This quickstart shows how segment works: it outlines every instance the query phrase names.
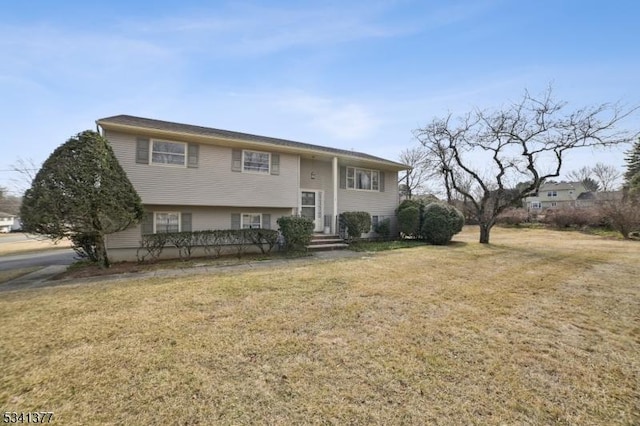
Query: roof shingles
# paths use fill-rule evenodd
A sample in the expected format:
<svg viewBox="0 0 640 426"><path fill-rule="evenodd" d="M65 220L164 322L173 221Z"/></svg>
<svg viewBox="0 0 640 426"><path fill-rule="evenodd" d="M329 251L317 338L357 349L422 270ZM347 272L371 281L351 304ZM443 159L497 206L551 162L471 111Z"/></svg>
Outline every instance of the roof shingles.
<svg viewBox="0 0 640 426"><path fill-rule="evenodd" d="M135 128L173 132L198 136L264 143L286 147L323 152L336 155L360 158L366 160L385 163L401 170L410 168L406 165L364 153L288 140L232 131L186 124L165 121L126 115L118 115L97 120L96 123L103 127L108 128L110 124L130 127Z"/></svg>

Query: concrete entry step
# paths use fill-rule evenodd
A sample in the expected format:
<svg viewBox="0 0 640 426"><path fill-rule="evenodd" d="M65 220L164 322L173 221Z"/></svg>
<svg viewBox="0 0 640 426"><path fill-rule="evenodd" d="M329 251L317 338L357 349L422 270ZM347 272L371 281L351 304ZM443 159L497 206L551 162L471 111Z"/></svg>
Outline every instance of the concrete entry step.
<svg viewBox="0 0 640 426"><path fill-rule="evenodd" d="M308 250L313 251L322 251L339 250L347 248L349 246L345 242L340 236L331 234L324 234L316 233L312 235L312 239L310 243L307 247Z"/></svg>
<svg viewBox="0 0 640 426"><path fill-rule="evenodd" d="M310 246L311 245L335 244L344 243L344 240L343 240L339 238L327 238L325 239L314 239L310 242Z"/></svg>
<svg viewBox="0 0 640 426"><path fill-rule="evenodd" d="M344 243L341 239L340 241L342 242L337 243L315 244L311 244L306 247L310 251L321 251L342 250L348 248L348 244Z"/></svg>

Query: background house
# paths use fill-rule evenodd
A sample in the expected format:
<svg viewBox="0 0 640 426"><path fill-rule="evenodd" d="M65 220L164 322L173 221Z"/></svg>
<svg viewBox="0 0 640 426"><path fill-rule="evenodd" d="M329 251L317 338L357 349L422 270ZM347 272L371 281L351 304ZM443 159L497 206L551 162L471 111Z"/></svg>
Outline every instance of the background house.
<svg viewBox="0 0 640 426"><path fill-rule="evenodd" d="M576 201L576 207L583 208L587 208L594 207L601 203L615 201L621 201L623 198L623 191L601 191L597 192L584 192L578 196L578 198Z"/></svg>
<svg viewBox="0 0 640 426"><path fill-rule="evenodd" d="M524 203L524 207L528 210L532 212L564 207L576 207L576 202L579 196L587 191L584 185L580 182L549 182L541 185L537 194L525 198Z"/></svg>
<svg viewBox="0 0 640 426"><path fill-rule="evenodd" d="M11 232L14 225L14 222L15 216L8 213L0 212L0 233L6 233Z"/></svg>
<svg viewBox="0 0 640 426"><path fill-rule="evenodd" d="M204 127L129 116L121 115L98 120L97 125L112 146L115 154L141 198L147 214L143 224L107 236L106 243L113 260L134 258L142 234L210 229L277 228L277 219L282 216L301 215L313 219L316 232L338 233L338 216L345 211L365 211L371 214L373 224L387 218L391 220L392 232L396 232L395 210L399 203L398 172L409 168L405 165L363 153L286 140Z"/></svg>

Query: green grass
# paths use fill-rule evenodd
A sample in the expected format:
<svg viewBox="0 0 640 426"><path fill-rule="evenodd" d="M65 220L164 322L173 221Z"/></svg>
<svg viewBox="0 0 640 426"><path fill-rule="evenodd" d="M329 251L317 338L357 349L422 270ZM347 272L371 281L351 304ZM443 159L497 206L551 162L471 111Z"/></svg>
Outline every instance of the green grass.
<svg viewBox="0 0 640 426"><path fill-rule="evenodd" d="M640 425L640 286L638 279L640 243L580 234L530 229L493 229L491 245L477 245L477 229L466 228L451 246L416 246L337 261L299 264L245 271L62 286L2 293L0 300L0 406L3 411L53 411L58 424L497 424Z"/></svg>
<svg viewBox="0 0 640 426"><path fill-rule="evenodd" d="M426 245L427 243L420 240L412 240L379 241L359 241L350 244L349 249L358 252L375 252L407 248L417 247Z"/></svg>

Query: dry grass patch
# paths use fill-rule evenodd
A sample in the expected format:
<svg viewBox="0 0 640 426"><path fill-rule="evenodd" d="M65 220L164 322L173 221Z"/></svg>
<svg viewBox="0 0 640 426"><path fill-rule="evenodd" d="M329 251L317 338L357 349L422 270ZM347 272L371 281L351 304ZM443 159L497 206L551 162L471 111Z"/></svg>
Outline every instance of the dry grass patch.
<svg viewBox="0 0 640 426"><path fill-rule="evenodd" d="M59 241L55 243L48 239L41 239L32 238L24 240L0 243L0 256L19 254L38 251L47 250L58 248L67 248L71 247L70 241L66 239ZM12 236L14 234L8 234L8 236Z"/></svg>
<svg viewBox="0 0 640 426"><path fill-rule="evenodd" d="M541 230L494 230L493 245L479 246L476 232L465 231L453 247L423 247L391 251L350 260L293 267L175 279L153 279L114 284L78 285L1 294L0 309L1 365L0 406L11 411L48 410L63 424L111 423L136 424L176 423L267 424L325 423L352 424L634 424L640 423L640 290L637 278L640 246L635 242L607 240L576 233L557 233Z"/></svg>
<svg viewBox="0 0 640 426"><path fill-rule="evenodd" d="M13 269L4 271L0 271L0 284L5 283L14 279L35 271L42 268L40 267L29 267L25 268Z"/></svg>

